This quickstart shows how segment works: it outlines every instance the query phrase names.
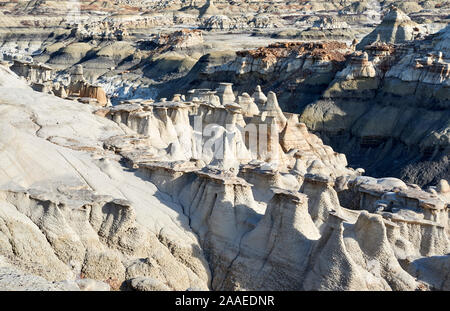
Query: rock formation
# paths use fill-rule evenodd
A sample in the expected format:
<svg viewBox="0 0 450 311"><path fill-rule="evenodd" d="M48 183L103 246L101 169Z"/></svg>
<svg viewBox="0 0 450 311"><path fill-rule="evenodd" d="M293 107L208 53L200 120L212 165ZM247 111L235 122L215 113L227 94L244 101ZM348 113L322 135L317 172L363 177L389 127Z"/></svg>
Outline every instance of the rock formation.
<svg viewBox="0 0 450 311"><path fill-rule="evenodd" d="M198 17L209 17L215 15L219 15L219 11L216 7L213 2L213 0L207 0L205 4L200 10L200 16Z"/></svg>
<svg viewBox="0 0 450 311"><path fill-rule="evenodd" d="M182 30L174 32L170 34L160 34L153 40L158 46L175 49L185 48L198 45L204 42L201 30L194 30L182 29Z"/></svg>
<svg viewBox="0 0 450 311"><path fill-rule="evenodd" d="M350 156L349 162L358 165L368 157L372 158L371 164L365 166L367 172L380 176L388 173L422 185L435 184L442 178L448 179L448 137L447 133L448 125L448 62L442 51L436 50L435 45L443 50L446 45L442 40L448 31L448 27L439 33L411 43L393 45L384 43L376 42L366 47L364 52L353 53L345 68L337 74L335 79L323 94L322 98L313 103L304 110L300 119L312 130L323 133L322 138L327 137L334 147L346 153L345 149L350 147L355 157ZM429 167L429 171L419 171L418 167ZM379 126L379 120L383 120L383 126ZM412 160L417 164L409 164ZM398 164L392 166L393 161Z"/></svg>
<svg viewBox="0 0 450 311"><path fill-rule="evenodd" d="M362 49L366 46L378 41L386 43L403 43L406 41L412 41L421 33L425 33L421 26L414 22L403 12L398 7L393 7L383 19L382 23L378 26L358 44L357 48Z"/></svg>
<svg viewBox="0 0 450 311"><path fill-rule="evenodd" d="M41 64L35 64L18 60L14 60L12 65L11 65L10 69L18 75L23 77L35 83L43 83L48 82L52 80L52 68L48 66Z"/></svg>
<svg viewBox="0 0 450 311"><path fill-rule="evenodd" d="M449 290L450 237L449 134L449 6L428 1L269 1L82 1L82 11L67 13L61 4L52 1L4 2L0 8L0 51L4 58L0 65L0 290L130 290L139 291L194 290Z"/></svg>
<svg viewBox="0 0 450 311"><path fill-rule="evenodd" d="M218 89L219 103L210 104L211 96L186 102L180 94L175 101L133 101L109 108L95 108L32 91L9 70L1 68L1 87L20 89L21 96L39 99L19 109L16 97L3 92L2 100L11 118L1 120L2 129L12 134L4 136L0 199L3 227L0 252L5 259L0 271L9 277L27 280L22 287L7 287L19 289L108 289L160 290L198 288L238 290L243 289L288 290L413 290L425 286L437 286L437 277L421 271L420 258L446 254L448 250L448 184L445 180L427 192L394 179L377 180L359 176L362 172L346 168L345 156L336 154L298 121L298 115L284 115L277 103L275 93L268 94L264 110L247 117L228 83ZM269 159L251 151L251 140L238 129L261 124L274 125L269 134L257 126L255 135L271 140ZM207 150L209 127L214 128L213 142L224 141L223 150ZM12 137L28 143L20 150L7 140ZM22 123L10 123L20 118ZM88 278L108 283L96 283ZM56 119L59 127L52 126Z"/></svg>
<svg viewBox="0 0 450 311"><path fill-rule="evenodd" d="M101 86L93 85L86 82L83 73L83 68L81 65L77 65L73 73L70 78L71 78L70 83L67 88L67 95L71 97L87 98L91 98L95 100L97 105L101 106L105 106L109 103L105 92Z"/></svg>
<svg viewBox="0 0 450 311"><path fill-rule="evenodd" d="M195 236L184 229L186 219L174 223L170 218L169 213L177 213L161 203L150 193L145 181L123 170L114 159L103 152L102 140L115 135L123 135L124 130L114 123L93 114L93 107L35 92L14 77L13 73L1 67L2 107L8 107L9 118L2 118L1 125L3 133L1 172L1 206L0 253L8 263L24 272L16 272L26 278L31 274L44 278L49 282L92 278L107 282L113 290L128 286L126 281L136 277L149 277L165 283L170 289L208 288L209 272L201 253L194 255L199 249ZM63 285L45 283L40 279L30 280L41 287L65 289ZM169 214L154 210L150 215L146 209L148 205L165 208ZM167 245L177 236L181 239L175 249L169 250ZM25 148L19 149L10 139L23 141ZM160 231L160 221L165 218L169 226ZM2 268L7 274L16 273ZM152 218L160 212L162 217ZM146 266L145 261L151 262L151 266ZM5 92L6 88L17 92ZM24 120L20 124L12 120ZM184 268L187 261L190 268ZM60 115L54 119L53 114ZM27 104L21 108L22 102Z"/></svg>

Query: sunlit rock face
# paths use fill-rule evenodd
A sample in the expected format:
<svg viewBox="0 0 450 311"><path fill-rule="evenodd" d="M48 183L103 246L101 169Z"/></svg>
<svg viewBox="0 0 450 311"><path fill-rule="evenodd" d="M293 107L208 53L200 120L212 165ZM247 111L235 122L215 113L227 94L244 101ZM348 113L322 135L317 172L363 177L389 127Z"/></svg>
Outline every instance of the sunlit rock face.
<svg viewBox="0 0 450 311"><path fill-rule="evenodd" d="M425 30L423 27L412 21L410 17L398 8L394 7L384 18L380 25L376 27L374 31L367 36L358 44L357 48L363 48L368 45L377 41L394 44L395 43L403 43L406 41L413 41L420 33L424 34Z"/></svg>
<svg viewBox="0 0 450 311"><path fill-rule="evenodd" d="M0 51L3 56L0 69L0 290L134 290L139 291L194 290L448 290L450 252L449 120L449 74L448 5L425 1L277 1L133 1L82 1L67 14L67 1L8 2L1 6Z"/></svg>
<svg viewBox="0 0 450 311"><path fill-rule="evenodd" d="M112 107L100 108L33 91L11 71L1 67L0 87L20 91L22 98L2 92L2 111L10 117L0 120L1 127L11 135L3 135L0 183L0 219L5 225L0 230L1 273L21 278L43 289L182 290L193 288L220 290L412 290L444 286L431 271L442 263L430 260L422 265L420 259L446 255L449 250L449 183L444 180L426 191L393 178L377 179L360 176L364 170L347 168L345 156L335 152L298 121L298 115L283 113L273 92L266 95L257 87L255 96L234 94L231 84L222 84L215 90L194 90L187 95L177 95L170 101L133 100ZM368 63L364 54L356 64L356 73ZM260 149L252 149L253 138ZM207 148L210 143L218 148Z"/></svg>
<svg viewBox="0 0 450 311"><path fill-rule="evenodd" d="M347 154L348 161L356 166L366 162L364 166L367 172L378 177L389 175L402 178L409 182L424 185L435 185L441 178L448 179L449 120L449 99L448 95L449 65L445 39L449 31L448 27L424 39L403 43L393 44L377 41L352 54L345 68L337 74L335 79L323 94L323 98L309 105L303 112L300 118L311 130L321 133L321 137L337 150Z"/></svg>
<svg viewBox="0 0 450 311"><path fill-rule="evenodd" d="M338 151L346 154L351 166L365 168L367 172L378 177L391 175L422 186L436 184L441 178L448 179L448 150L449 142L447 133L448 123L448 62L445 52L447 27L436 34L396 44L378 41L365 45L362 50L355 50L350 46L337 43L317 44L274 44L264 48L238 52L234 59L222 65L216 63L216 56L208 55L201 58L190 74L182 79L184 85L214 88L224 75L234 83L233 88L243 94L253 89L251 96L259 111L263 113L269 104L268 116L274 116L280 129L284 127L286 122L280 114L270 107L273 100L268 101L272 85L277 88L277 101L282 110L300 112L300 120L309 130L319 134L322 140ZM244 115L256 110L249 100L242 97L237 103L243 103ZM262 82L259 89L256 81ZM383 127L378 121L383 119Z"/></svg>

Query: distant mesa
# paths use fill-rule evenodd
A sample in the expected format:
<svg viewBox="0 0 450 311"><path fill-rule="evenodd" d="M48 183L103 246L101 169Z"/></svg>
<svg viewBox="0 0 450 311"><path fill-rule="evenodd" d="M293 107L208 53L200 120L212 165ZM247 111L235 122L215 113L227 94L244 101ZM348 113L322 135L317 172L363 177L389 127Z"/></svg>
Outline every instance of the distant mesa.
<svg viewBox="0 0 450 311"><path fill-rule="evenodd" d="M424 33L425 31L423 27L411 20L409 16L396 7L392 7L388 14L384 18L381 24L376 27L372 32L362 39L360 43L355 47L360 50L369 45L377 41L394 44L414 40L420 33Z"/></svg>

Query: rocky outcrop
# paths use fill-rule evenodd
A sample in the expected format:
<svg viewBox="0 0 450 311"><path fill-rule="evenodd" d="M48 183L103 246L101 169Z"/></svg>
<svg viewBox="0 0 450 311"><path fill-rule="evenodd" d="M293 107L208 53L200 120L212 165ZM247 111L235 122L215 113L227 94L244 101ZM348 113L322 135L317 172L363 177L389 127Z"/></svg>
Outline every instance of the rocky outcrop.
<svg viewBox="0 0 450 311"><path fill-rule="evenodd" d="M446 135L448 102L447 94L448 66L445 52L448 27L438 33L421 39L395 44L377 41L365 46L363 51L353 51L354 47L339 43L286 43L272 44L265 48L238 52L234 55L213 54L202 57L187 76L160 89L160 96L170 96L170 89L197 88L212 88L225 77L240 92L245 92L259 85L264 90L275 91L281 109L301 113L300 121L322 138L324 142L347 155L351 166L364 167L369 174L378 177L389 175L398 177L422 186L436 184L441 178L448 179L448 140ZM260 96L258 91L251 95L261 113L268 99ZM380 127L378 120L384 120L385 126Z"/></svg>
<svg viewBox="0 0 450 311"><path fill-rule="evenodd" d="M157 35L153 42L162 47L169 47L172 49L178 49L190 47L202 44L204 41L202 33L200 30L195 30L184 29L168 34L161 34Z"/></svg>
<svg viewBox="0 0 450 311"><path fill-rule="evenodd" d="M279 106L275 93L270 92L260 111L248 94L246 96L253 110L251 114L239 104L244 96L235 96L230 83L221 83L216 91L206 90L192 90L184 97L192 101L184 102L179 95L175 101L133 101L99 112L118 123L123 123L138 133L147 137L151 148L145 152L147 159L166 161L188 161L192 159L200 160L207 164L230 168L240 164L247 164L252 160L272 162L275 168L285 171L293 166L295 161L294 154L301 158L300 163L310 170L314 166L324 174L335 177L355 173L347 169L345 156L336 153L316 136L308 132L304 124L298 122L298 115L290 114L287 118ZM261 92L258 97L267 97ZM130 154L131 159L136 157Z"/></svg>
<svg viewBox="0 0 450 311"><path fill-rule="evenodd" d="M343 68L347 55L351 53L351 49L346 44L336 42L314 43L304 43L291 42L287 43L277 43L253 50L239 51L226 57L222 55L204 55L185 77L160 89L160 96L170 96L170 89L175 87L179 89L196 88L212 88L216 83L221 82L227 77L227 81L233 83L235 89L242 92L254 89L258 84L265 90L270 90L278 94L278 100L282 109L286 111L299 111L303 105L309 103L323 92L339 70Z"/></svg>
<svg viewBox="0 0 450 311"><path fill-rule="evenodd" d="M390 11L383 19L382 23L378 26L357 45L357 49L364 49L364 47L377 41L387 43L402 43L413 40L420 34L424 34L424 28L411 20L408 15L407 15L398 8L394 6Z"/></svg>
<svg viewBox="0 0 450 311"><path fill-rule="evenodd" d="M53 282L91 278L106 282L115 290L128 286L126 281L139 276L154 278L164 283L169 289L208 288L209 270L194 235L186 231L186 220L175 221L177 212L160 202L149 192L157 190L131 173L123 170L113 154L104 152L102 140L123 133L122 129L108 119L93 115L93 107L35 92L22 83L8 70L1 68L2 110L10 118L2 118L0 122L4 135L0 142L2 155L0 181L0 252L7 262L23 271L24 275L32 274ZM146 257L152 264L151 269L140 268L135 264ZM26 147L19 149L14 141L22 141ZM10 271L0 277L15 278ZM5 92L5 89L15 89L18 93ZM149 215L148 205L156 207ZM44 285L49 289L59 285Z"/></svg>
<svg viewBox="0 0 450 311"><path fill-rule="evenodd" d="M98 106L106 106L110 103L104 90L101 86L88 83L83 76L83 68L81 65L77 65L70 76L70 81L67 86L53 80L54 72L52 68L43 64L14 60L14 61L10 68L13 72L22 77L31 85L33 89L40 92L52 94L62 98L70 97L75 99L79 99L80 101Z"/></svg>
<svg viewBox="0 0 450 311"><path fill-rule="evenodd" d="M321 167L322 169L321 173L325 173L325 175L336 177L336 174L331 171L327 172L327 168L335 168L339 170L339 167L343 167L347 166L345 155L334 152L331 147L324 145L320 138L308 132L306 125L303 123L298 122L298 115L292 114L288 116L287 125L281 133L280 139L283 150L287 151L292 150L298 150L296 155L298 156L296 165L301 165L308 170L313 170L314 167ZM318 173L317 171L313 173Z"/></svg>
<svg viewBox="0 0 450 311"><path fill-rule="evenodd" d="M448 148L449 144L447 132L448 126L448 84L447 60L442 52L435 50L434 46L443 46L442 39L448 28L440 33L412 43L393 45L377 43L367 46L365 52L355 52L347 64L346 68L337 74L335 79L324 93L321 99L310 105L304 110L300 119L312 130L322 133L322 138L338 150L347 154L350 163L364 167L369 174L379 176L388 175L401 177L409 182L422 185L435 184L442 178L448 179ZM383 126L379 126L379 120L383 120Z"/></svg>
<svg viewBox="0 0 450 311"><path fill-rule="evenodd" d="M425 258L417 259L409 263L408 270L411 274L420 280L428 283L434 290L449 291L449 261L450 259L448 255L445 256L436 256Z"/></svg>
<svg viewBox="0 0 450 311"><path fill-rule="evenodd" d="M344 29L349 28L349 26L346 22L340 21L336 18L336 17L332 16L331 17L327 17L319 18L321 19L315 21L312 27L313 28L318 28L322 30L325 29Z"/></svg>
<svg viewBox="0 0 450 311"><path fill-rule="evenodd" d="M211 266L213 278L211 285L213 289L236 290L240 289L341 290L363 289L370 290L415 290L424 286L404 270L400 264L409 258L446 253L448 246L447 188L445 181L439 184L440 197L437 201L421 189L407 186L399 180L389 179L375 181L369 178L353 177L344 171L330 171L335 154L330 152L328 159L318 148L320 140L295 121L295 115L290 115L280 140L285 149L292 150L297 147L296 153L286 153L285 158L294 157L295 163L289 172L282 171L286 161L274 166L262 159L259 166L255 160L229 170L224 166L204 166L198 161L159 162L155 153L152 164L142 158L134 157L124 148L115 150L123 155L163 192L169 194L175 202L180 203L193 231L198 234L201 245ZM201 101L207 102L197 106L197 113L203 110L204 122L210 125L214 122L224 125L229 118L220 116L216 110L224 103L231 108L235 99L230 84L225 84L218 89L219 101L215 105L207 104L212 99L210 90L194 90L189 96L205 94ZM373 192L380 187L379 198L367 199L366 187ZM273 112L278 111L276 101L272 98L270 104ZM288 137L304 137L305 142L294 146L298 141ZM250 125L262 117L258 115L251 117ZM267 273L284 277L267 278ZM255 98L264 98L258 89ZM194 106L200 102L199 97L195 97ZM419 213L420 206L424 207L422 217ZM411 214L410 210L416 210L417 214ZM287 254L284 250L289 249L293 250ZM397 192L390 194L393 188ZM276 120L276 113L271 119Z"/></svg>
<svg viewBox="0 0 450 311"><path fill-rule="evenodd" d="M10 67L11 70L18 75L23 77L29 81L33 83L43 83L48 82L52 80L52 68L43 64L36 64L22 61L18 60L14 60L12 65Z"/></svg>
<svg viewBox="0 0 450 311"><path fill-rule="evenodd" d="M445 19L445 7L441 5L437 16L432 3L415 1L400 5L412 18L391 12L374 32L384 31L378 39L368 36L369 43L355 51L357 39L373 29L388 2L373 1L233 2L218 0L204 3L124 1L83 3L83 15L67 14L52 1L5 3L0 10L5 12L0 31L6 56L28 54L58 70L54 83L48 76L46 68L19 62L12 67L29 81L21 81L7 67L0 68L0 288L19 290L353 290L406 290L447 289L448 270L450 185L446 176L448 147L448 28L432 36L412 40L417 30L409 31L414 22L427 23L427 30L438 29ZM269 44L266 48L253 48L277 36L298 38L336 38L342 42L286 42ZM346 155L333 150L347 151L352 167L359 163L377 176L407 176L408 179L363 177L364 169L349 168ZM111 107L107 95L117 95ZM158 32L169 25L174 32ZM432 185L424 189L410 182ZM102 88L93 83L100 75ZM198 26L215 32L201 33Z"/></svg>
<svg viewBox="0 0 450 311"><path fill-rule="evenodd" d="M205 4L200 10L200 16L198 17L209 17L214 15L218 15L219 11L212 0L207 0Z"/></svg>
<svg viewBox="0 0 450 311"><path fill-rule="evenodd" d="M24 273L8 263L2 257L0 265L0 288L4 291L81 291L110 291L110 286L106 283L90 279L80 279L73 281L69 281L51 282L41 277L35 275Z"/></svg>
<svg viewBox="0 0 450 311"><path fill-rule="evenodd" d="M403 270L395 257L388 240L386 227L381 217L362 212L354 225L343 227L344 219L338 215L333 215L329 225L313 251L313 266L306 278L304 286L306 290L330 290L334 289L347 290L355 289L362 290L414 290L419 286L412 276Z"/></svg>
<svg viewBox="0 0 450 311"><path fill-rule="evenodd" d="M360 210L364 210L381 215L398 226L400 230L400 235L404 240L410 242L420 255L425 256L442 255L448 253L450 245L448 238L448 209L446 196L442 193L430 190L432 193L423 191L416 186L408 185L397 179L393 178L374 179L367 177L359 177L349 182L349 189L340 194L342 204L347 207ZM345 199L350 197L353 199L349 201ZM344 194L348 191L352 194Z"/></svg>
<svg viewBox="0 0 450 311"><path fill-rule="evenodd" d="M80 289L185 290L189 288L225 290L413 290L436 284L434 277L420 277L418 282L405 269L418 276L425 270L407 265L423 257L447 252L449 184L444 181L427 192L392 179L379 182L357 176L363 172L346 168L345 158L336 154L296 120L294 115L283 116L274 93L268 94L264 112L245 118L229 83L221 86L214 98L208 90L190 92L206 96L186 103L180 94L171 101L132 101L115 107L98 109L34 92L6 69L1 69L0 84L2 88L18 88L22 97L36 97L32 104L19 104L15 95L3 92L1 109L9 118L0 120L0 126L7 134L0 141L3 153L0 178L0 253L7 263L0 266L12 265L23 272L0 268L0 280L23 280L23 290L36 288L64 290L76 285ZM247 124L272 124L276 149L280 156L279 162L250 153L238 128ZM207 142L195 139L209 126L213 126L225 141L223 159L215 151L210 159L196 157L193 146L204 146ZM368 200L366 188L382 197ZM22 140L24 147L18 149L13 140ZM355 200L360 200L359 210L347 209L356 205ZM304 137L299 145L292 136ZM194 118L198 118L205 124L195 125ZM257 99L266 97L257 90ZM238 158L244 153L248 155L247 159ZM150 138L153 133L160 141ZM258 130L257 135L268 135Z"/></svg>

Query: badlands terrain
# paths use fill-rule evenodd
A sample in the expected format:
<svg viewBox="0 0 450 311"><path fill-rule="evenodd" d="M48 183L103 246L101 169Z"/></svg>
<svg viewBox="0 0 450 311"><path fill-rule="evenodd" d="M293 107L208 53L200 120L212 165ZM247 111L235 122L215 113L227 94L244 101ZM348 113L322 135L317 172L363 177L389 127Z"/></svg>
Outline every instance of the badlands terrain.
<svg viewBox="0 0 450 311"><path fill-rule="evenodd" d="M0 1L0 257L0 290L134 290L138 291L199 290L450 290L450 1L346 0L277 1L179 0L153 1L33 1Z"/></svg>

